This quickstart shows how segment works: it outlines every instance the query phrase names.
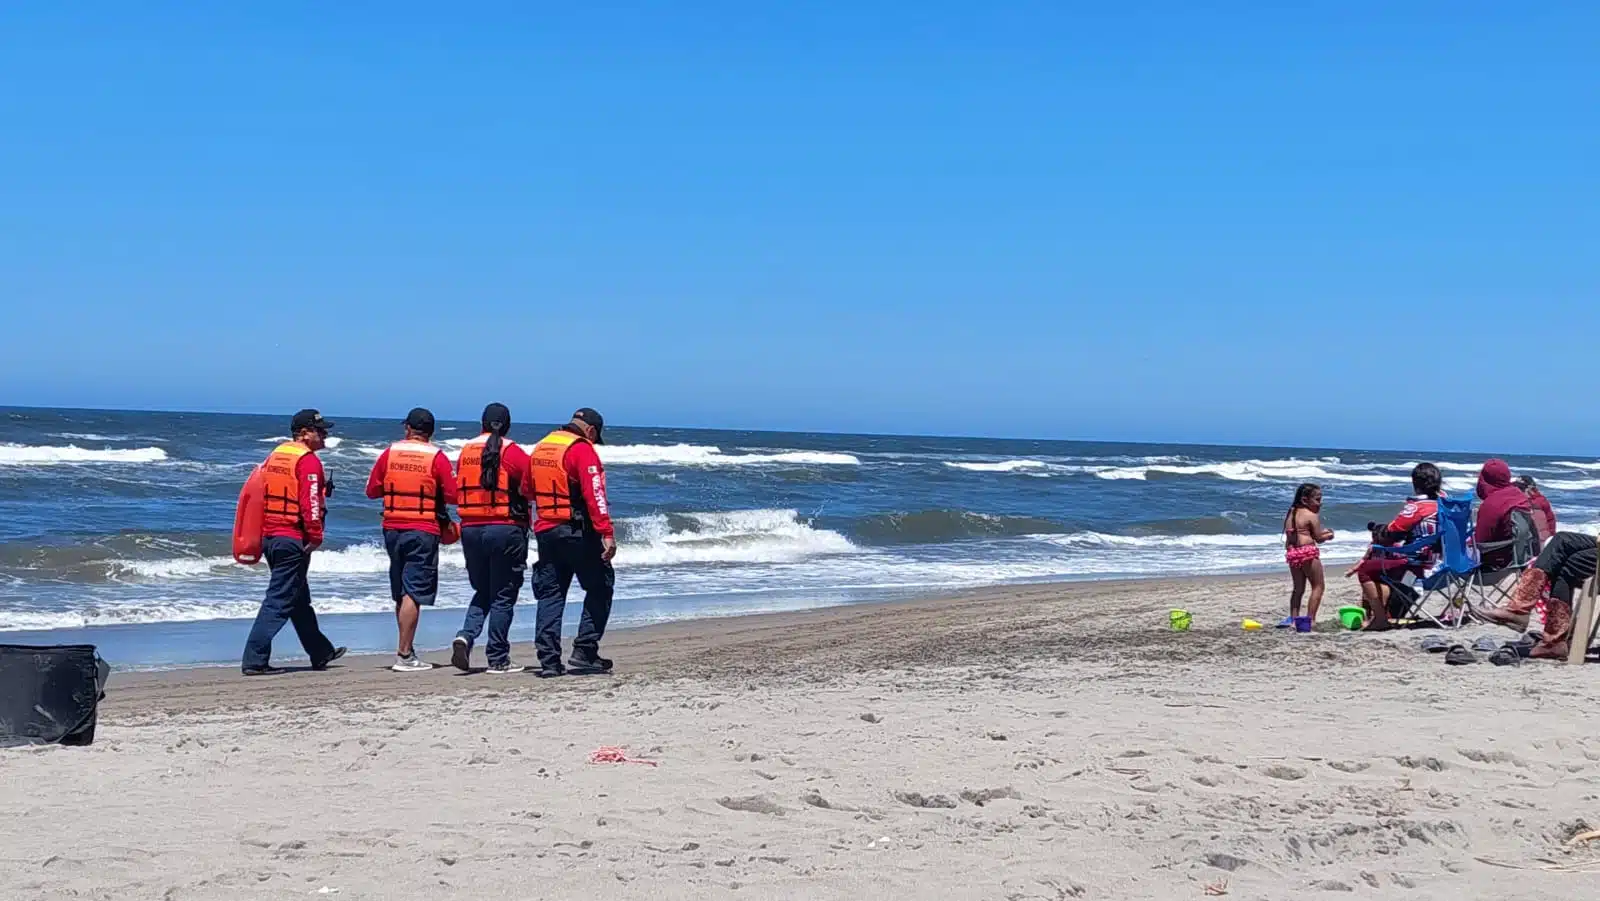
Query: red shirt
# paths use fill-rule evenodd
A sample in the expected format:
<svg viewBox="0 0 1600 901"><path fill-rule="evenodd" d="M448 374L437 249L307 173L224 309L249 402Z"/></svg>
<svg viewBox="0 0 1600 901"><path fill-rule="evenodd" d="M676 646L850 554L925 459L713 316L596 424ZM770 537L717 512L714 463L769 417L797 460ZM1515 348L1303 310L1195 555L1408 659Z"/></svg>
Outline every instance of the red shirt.
<svg viewBox="0 0 1600 901"><path fill-rule="evenodd" d="M505 474L507 485L515 488L526 496L526 490L523 486L529 479L529 458L527 452L514 442L503 438L500 456L500 469ZM508 517L484 517L470 516L462 511L461 520L463 526L500 525L518 525L527 526L526 522L518 521Z"/></svg>
<svg viewBox="0 0 1600 901"><path fill-rule="evenodd" d="M432 464L432 474L439 488L440 516L448 514L447 506L457 504L458 487L450 461L441 449L435 452ZM388 466L389 450L385 449L376 462L366 485L365 495L371 499L381 499ZM386 529L394 529L424 531L436 535L441 533L437 521L418 521L414 520L392 521L385 515L382 526Z"/></svg>
<svg viewBox="0 0 1600 901"><path fill-rule="evenodd" d="M325 498L328 493L327 479L320 459L313 451L300 456L296 461L295 474L299 488L298 495L301 522L296 526L270 522L271 516L263 523L263 537L282 537L300 540L307 544L319 544L323 541L326 512Z"/></svg>
<svg viewBox="0 0 1600 901"><path fill-rule="evenodd" d="M570 480L581 487L589 524L603 537L614 538L614 527L610 517L603 464L593 446L588 441L579 441L569 446L563 458L563 466ZM545 532L563 523L537 518L534 524L535 533ZM534 494L530 467L525 472L521 489L524 495L531 498Z"/></svg>

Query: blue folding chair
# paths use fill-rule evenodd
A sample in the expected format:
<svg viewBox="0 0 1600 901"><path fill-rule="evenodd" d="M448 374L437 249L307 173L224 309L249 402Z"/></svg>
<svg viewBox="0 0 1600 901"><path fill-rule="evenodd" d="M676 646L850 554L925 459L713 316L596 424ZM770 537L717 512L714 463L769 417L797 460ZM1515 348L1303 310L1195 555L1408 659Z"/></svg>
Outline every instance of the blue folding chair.
<svg viewBox="0 0 1600 901"><path fill-rule="evenodd" d="M1478 568L1478 561L1470 546L1472 531L1472 504L1470 498L1456 499L1441 496L1438 500L1438 532L1402 546L1390 547L1374 545L1372 551L1387 558L1404 558L1413 568L1425 570L1422 579L1414 583L1415 576L1410 570L1400 580L1384 575L1379 578L1391 591L1390 619L1420 623L1428 622L1440 627L1464 625L1472 609L1467 591Z"/></svg>

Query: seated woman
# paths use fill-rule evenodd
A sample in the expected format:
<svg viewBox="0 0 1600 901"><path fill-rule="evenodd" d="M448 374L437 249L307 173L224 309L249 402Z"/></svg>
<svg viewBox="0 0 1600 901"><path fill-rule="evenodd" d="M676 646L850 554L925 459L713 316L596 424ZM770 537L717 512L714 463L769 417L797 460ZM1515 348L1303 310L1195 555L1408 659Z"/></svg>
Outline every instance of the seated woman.
<svg viewBox="0 0 1600 901"><path fill-rule="evenodd" d="M1531 651L1530 657L1565 660L1570 646L1573 595L1583 582L1595 574L1597 559L1597 538L1586 534L1559 531L1547 542L1532 566L1522 573L1507 605L1479 612L1480 618L1520 630L1527 628L1529 617L1547 586L1549 590L1544 637Z"/></svg>
<svg viewBox="0 0 1600 901"><path fill-rule="evenodd" d="M1509 466L1501 459L1490 459L1482 466L1476 490L1481 502L1475 528L1475 543L1480 549L1515 538L1513 512L1520 510L1532 517L1530 500L1527 494L1513 485ZM1482 552L1481 567L1484 572L1494 573L1511 567L1515 561L1517 548L1509 546Z"/></svg>
<svg viewBox="0 0 1600 901"><path fill-rule="evenodd" d="M1408 571L1419 577L1436 554L1429 549L1415 561L1402 556L1382 553L1378 548L1403 546L1438 532L1437 506L1442 481L1439 469L1431 463L1420 463L1411 472L1413 492L1396 517L1388 525L1368 524L1374 546L1363 560L1347 572L1346 576L1357 575L1361 584L1363 606L1367 612L1366 631L1382 631L1391 628L1389 606L1391 589L1383 579L1399 580Z"/></svg>
<svg viewBox="0 0 1600 901"><path fill-rule="evenodd" d="M1548 499L1543 495L1534 479L1528 476L1521 476L1514 481L1515 486L1527 496L1541 544L1549 541L1557 532L1556 516Z"/></svg>

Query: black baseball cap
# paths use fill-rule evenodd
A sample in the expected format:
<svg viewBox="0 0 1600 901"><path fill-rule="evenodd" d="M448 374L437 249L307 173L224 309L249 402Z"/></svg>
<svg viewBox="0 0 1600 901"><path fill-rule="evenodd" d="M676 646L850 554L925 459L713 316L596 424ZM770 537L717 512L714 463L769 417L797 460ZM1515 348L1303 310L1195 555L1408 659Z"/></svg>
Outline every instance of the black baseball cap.
<svg viewBox="0 0 1600 901"><path fill-rule="evenodd" d="M416 431L429 435L433 434L436 425L434 415L425 408L418 407L411 410L404 421L404 425Z"/></svg>
<svg viewBox="0 0 1600 901"><path fill-rule="evenodd" d="M290 432L291 436L298 434L301 430L312 429L326 432L332 430L334 426L333 422L325 419L319 411L314 409L304 409L294 414L291 420Z"/></svg>
<svg viewBox="0 0 1600 901"><path fill-rule="evenodd" d="M604 444L602 434L604 427L604 420L600 413L592 408L585 407L578 410L572 416L573 421L582 422L594 428L596 434L594 444Z"/></svg>

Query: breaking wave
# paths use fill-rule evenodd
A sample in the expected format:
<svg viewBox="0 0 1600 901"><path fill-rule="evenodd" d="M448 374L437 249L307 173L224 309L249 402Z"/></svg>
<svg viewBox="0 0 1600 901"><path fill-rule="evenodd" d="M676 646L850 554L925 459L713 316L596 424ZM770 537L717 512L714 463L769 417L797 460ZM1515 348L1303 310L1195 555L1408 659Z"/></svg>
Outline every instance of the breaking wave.
<svg viewBox="0 0 1600 901"><path fill-rule="evenodd" d="M791 562L822 554L850 553L857 548L839 532L816 528L794 510L755 510L708 513L662 513L618 521L620 550L616 564L619 569L692 563L768 563ZM106 580L142 582L199 580L238 575L246 571L228 556L198 554L173 557L131 558L117 557L103 561ZM375 543L361 543L334 550L320 550L312 556L311 573L326 575L372 575L388 573L388 558L383 547ZM440 548L440 567L464 568L464 562L459 545ZM264 565L253 569L265 573Z"/></svg>
<svg viewBox="0 0 1600 901"><path fill-rule="evenodd" d="M618 568L674 565L688 563L788 563L822 555L851 553L857 549L842 533L814 527L794 510L746 510L717 513L679 513L659 514L622 521L619 534Z"/></svg>
<svg viewBox="0 0 1600 901"><path fill-rule="evenodd" d="M977 472L1003 473L1020 472L1039 472L1047 469L1050 465L1042 461L1027 459L1015 459L996 462L945 461L944 465L951 468Z"/></svg>
<svg viewBox="0 0 1600 901"><path fill-rule="evenodd" d="M129 449L101 449L81 448L75 445L57 446L37 446L6 443L0 445L0 465L27 466L100 464L118 464L123 465L156 463L168 460L168 454L163 448L149 447Z"/></svg>
<svg viewBox="0 0 1600 901"><path fill-rule="evenodd" d="M624 445L602 446L597 449L604 463L611 465L657 465L703 467L774 464L855 466L861 463L859 458L851 454L836 452L795 450L772 453L743 453L729 454L714 446L678 444L674 445Z"/></svg>

